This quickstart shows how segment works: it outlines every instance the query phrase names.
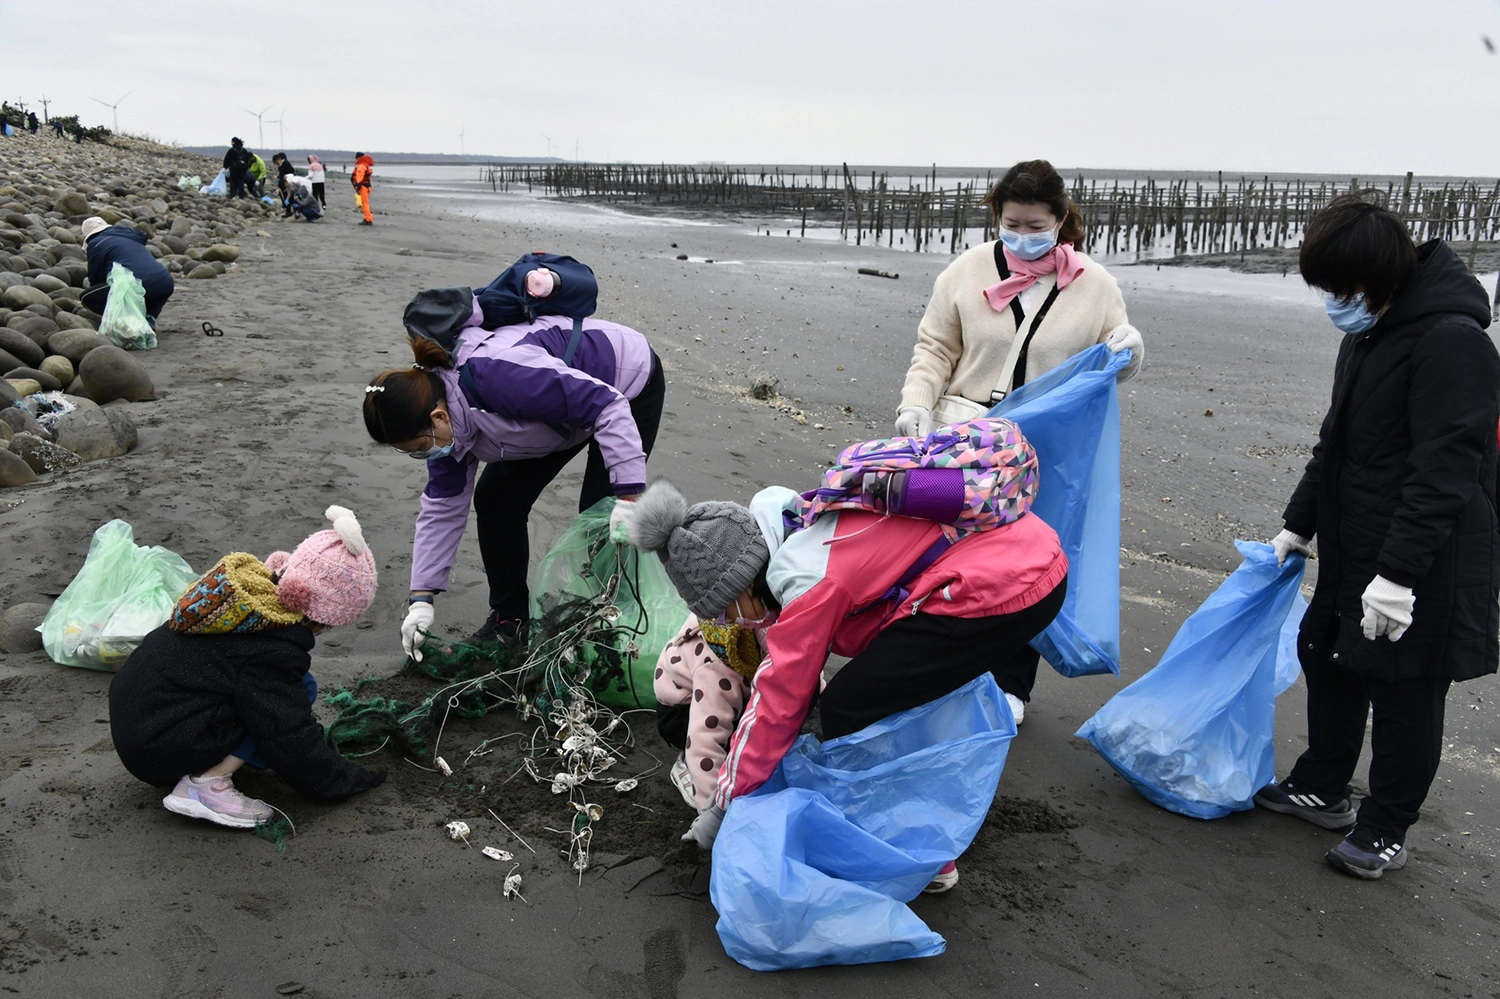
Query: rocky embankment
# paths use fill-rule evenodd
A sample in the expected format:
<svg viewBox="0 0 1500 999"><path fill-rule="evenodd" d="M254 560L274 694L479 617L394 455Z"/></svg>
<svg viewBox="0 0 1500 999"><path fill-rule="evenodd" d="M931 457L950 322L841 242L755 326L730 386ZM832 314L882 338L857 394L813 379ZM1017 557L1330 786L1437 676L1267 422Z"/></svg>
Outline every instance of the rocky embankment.
<svg viewBox="0 0 1500 999"><path fill-rule="evenodd" d="M92 215L145 232L150 252L179 279L212 279L237 266L238 240L265 227L269 208L260 202L209 197L178 186L180 176L214 178L219 168L215 161L167 146L126 138L80 143L24 134L0 141L0 488L22 487L65 474L85 462L120 456L136 446L137 432L130 408L155 399L150 351L126 351L98 333L101 317L81 304L89 279L80 224ZM21 604L0 615L0 651L17 652L37 647L36 625L46 605Z"/></svg>

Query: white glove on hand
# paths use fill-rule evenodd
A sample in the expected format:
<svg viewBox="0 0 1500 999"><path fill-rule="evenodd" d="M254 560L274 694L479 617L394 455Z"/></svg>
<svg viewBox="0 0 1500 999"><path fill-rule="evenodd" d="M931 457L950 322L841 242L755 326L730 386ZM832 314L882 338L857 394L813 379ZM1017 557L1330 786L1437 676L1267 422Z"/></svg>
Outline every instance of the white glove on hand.
<svg viewBox="0 0 1500 999"><path fill-rule="evenodd" d="M724 810L716 805L712 805L700 812L688 830L680 839L684 842L694 842L703 850L707 851L712 849L725 814Z"/></svg>
<svg viewBox="0 0 1500 999"><path fill-rule="evenodd" d="M1271 542L1276 556L1278 567L1283 566L1289 554L1294 551L1306 556L1310 555L1310 539L1306 538L1284 529Z"/></svg>
<svg viewBox="0 0 1500 999"><path fill-rule="evenodd" d="M433 624L435 613L433 604L426 602L416 602L411 604L401 627L402 644L403 650L407 656L418 662L422 660L420 645Z"/></svg>
<svg viewBox="0 0 1500 999"><path fill-rule="evenodd" d="M1361 625L1364 638L1374 640L1386 634L1392 642L1400 640L1412 623L1415 598L1412 588L1399 585L1377 574L1362 594L1363 615Z"/></svg>
<svg viewBox="0 0 1500 999"><path fill-rule="evenodd" d="M1128 324L1122 324L1111 331L1106 342L1113 354L1129 348L1133 354L1129 364L1117 374L1117 383L1128 380L1140 370L1144 359L1144 343L1140 332L1134 327Z"/></svg>
<svg viewBox="0 0 1500 999"><path fill-rule="evenodd" d="M634 500L617 497L609 521L609 540L613 543L620 545L625 545L630 543L628 524L634 508Z"/></svg>
<svg viewBox="0 0 1500 999"><path fill-rule="evenodd" d="M926 407L914 407L900 408L895 424L895 432L896 436L919 437L926 437L931 429L932 411Z"/></svg>

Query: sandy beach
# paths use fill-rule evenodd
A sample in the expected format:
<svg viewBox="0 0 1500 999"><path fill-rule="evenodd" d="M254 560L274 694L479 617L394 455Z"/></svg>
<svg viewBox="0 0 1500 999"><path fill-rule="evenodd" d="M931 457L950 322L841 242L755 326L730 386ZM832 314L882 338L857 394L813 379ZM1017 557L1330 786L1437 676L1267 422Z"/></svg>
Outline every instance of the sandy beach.
<svg viewBox="0 0 1500 999"><path fill-rule="evenodd" d="M1122 676L1066 680L1044 667L993 807L952 892L912 905L949 942L946 955L918 962L759 975L728 959L715 936L706 860L677 841L692 817L660 773L597 825L595 864L579 881L559 854L562 802L522 777L501 786L493 756L446 780L387 751L363 761L391 772L387 784L338 807L310 803L272 776L245 777L244 789L286 810L298 828L284 855L256 837L178 818L119 765L107 733L108 674L58 667L43 654L0 656L0 989L25 996L271 996L290 982L306 997L835 996L1341 996L1500 995L1500 908L1495 899L1500 830L1500 730L1493 677L1457 686L1449 696L1445 760L1411 841L1412 864L1376 884L1341 876L1322 862L1338 835L1258 810L1207 824L1164 812L1137 796L1073 731L1119 688L1152 667L1179 625L1239 561L1231 541L1273 536L1326 408L1337 336L1298 277L1150 265L1114 269L1148 349L1143 374L1123 386ZM422 465L369 442L358 413L364 384L382 367L409 365L399 317L416 289L484 282L529 249L572 253L599 274L601 314L647 333L668 375L666 411L650 474L674 481L689 499L744 499L769 483L806 488L845 443L888 434L919 317L947 256L757 235L743 226L633 217L580 204L543 204L520 195L437 197L394 182L375 186L376 226L361 229L343 178L330 177L330 216L316 225L267 224L272 237L245 240L239 267L215 281L184 281L162 317L159 347L147 358L160 398L133 406L141 443L135 452L0 495L0 604L56 597L82 564L92 529L116 516L134 525L137 543L166 545L201 571L227 550L285 550L322 525L323 507L337 502L357 512L381 570L378 602L362 622L319 640L313 669L325 689L401 670L399 635ZM471 522L449 592L437 600L438 630L461 635L480 623L487 597ZM581 459L548 490L532 518L533 560L575 515ZM526 902L500 897L506 869L442 833L454 818L518 855ZM1306 742L1301 682L1278 702L1278 771L1283 773ZM517 730L511 717L450 724L444 739L460 757L485 737ZM632 715L640 770L671 759L647 715ZM772 378L806 423L746 395L756 375ZM536 850L528 853L485 815L492 808ZM900 273L899 281L857 275L860 266ZM221 339L198 332L204 319L225 330Z"/></svg>

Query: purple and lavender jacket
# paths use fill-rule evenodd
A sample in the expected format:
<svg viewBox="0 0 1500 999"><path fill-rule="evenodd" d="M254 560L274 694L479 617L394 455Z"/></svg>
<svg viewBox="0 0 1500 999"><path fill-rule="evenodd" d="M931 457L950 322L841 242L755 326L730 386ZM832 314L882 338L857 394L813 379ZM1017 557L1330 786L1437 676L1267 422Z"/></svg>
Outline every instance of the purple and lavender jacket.
<svg viewBox="0 0 1500 999"><path fill-rule="evenodd" d="M468 515L478 463L528 459L564 450L591 438L599 444L616 496L641 492L646 482L645 452L628 403L640 393L652 373L652 351L642 333L622 325L592 318L584 321L582 339L570 367L561 360L572 332L572 319L542 316L532 322L485 331L478 326L481 315L476 301L470 324L460 332L454 368L436 372L444 383L455 443L451 455L427 462L429 477L416 523L410 589L445 591ZM458 368L464 365L472 377L461 385Z"/></svg>

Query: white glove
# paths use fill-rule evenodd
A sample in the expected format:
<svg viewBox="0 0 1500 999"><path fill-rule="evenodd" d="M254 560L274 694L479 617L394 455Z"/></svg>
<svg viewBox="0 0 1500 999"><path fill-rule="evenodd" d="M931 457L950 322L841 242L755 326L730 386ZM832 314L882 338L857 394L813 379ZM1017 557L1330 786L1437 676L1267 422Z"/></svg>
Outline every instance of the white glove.
<svg viewBox="0 0 1500 999"><path fill-rule="evenodd" d="M634 508L634 497L629 499L617 497L609 521L609 540L613 543L620 545L630 544L628 525Z"/></svg>
<svg viewBox="0 0 1500 999"><path fill-rule="evenodd" d="M420 645L433 624L435 613L433 604L426 602L416 602L411 604L401 627L402 644L403 650L407 656L418 662L422 660Z"/></svg>
<svg viewBox="0 0 1500 999"><path fill-rule="evenodd" d="M1311 540L1284 529L1271 542L1276 556L1278 567L1284 565L1289 554L1294 551L1306 556L1311 554L1309 545Z"/></svg>
<svg viewBox="0 0 1500 999"><path fill-rule="evenodd" d="M1132 353L1132 360L1117 376L1117 382L1122 382L1134 376L1142 365L1144 357L1144 343L1140 332L1134 327L1128 324L1122 324L1111 331L1106 342L1112 352L1116 353L1129 348Z"/></svg>
<svg viewBox="0 0 1500 999"><path fill-rule="evenodd" d="M695 842L703 851L711 850L716 839L725 814L724 810L716 805L712 805L699 813L687 832L680 839L684 842Z"/></svg>
<svg viewBox="0 0 1500 999"><path fill-rule="evenodd" d="M895 424L895 432L896 436L919 437L926 437L931 429L931 409L913 406L900 409Z"/></svg>
<svg viewBox="0 0 1500 999"><path fill-rule="evenodd" d="M1400 640L1412 623L1415 598L1412 588L1399 585L1377 574L1362 595L1363 618L1360 622L1365 639L1374 640L1386 634L1392 642Z"/></svg>

